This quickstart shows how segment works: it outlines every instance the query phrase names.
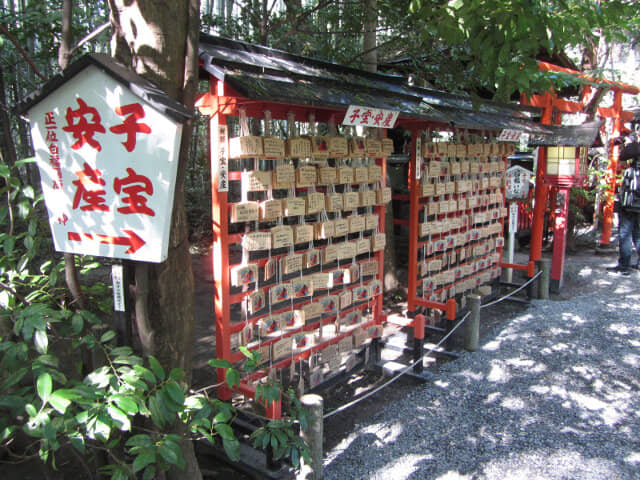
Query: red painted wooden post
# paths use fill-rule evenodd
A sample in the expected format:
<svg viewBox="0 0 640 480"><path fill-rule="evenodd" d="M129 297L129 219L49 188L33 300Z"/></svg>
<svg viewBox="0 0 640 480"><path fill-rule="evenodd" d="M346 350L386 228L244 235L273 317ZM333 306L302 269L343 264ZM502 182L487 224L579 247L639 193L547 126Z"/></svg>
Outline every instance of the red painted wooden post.
<svg viewBox="0 0 640 480"><path fill-rule="evenodd" d="M416 308L417 286L418 234L419 206L419 195L420 185L419 178L417 178L418 154L416 146L416 142L421 140L421 131L415 128L412 131L412 146L410 155L409 174L408 182L410 194L409 244L408 289L408 311L414 313Z"/></svg>

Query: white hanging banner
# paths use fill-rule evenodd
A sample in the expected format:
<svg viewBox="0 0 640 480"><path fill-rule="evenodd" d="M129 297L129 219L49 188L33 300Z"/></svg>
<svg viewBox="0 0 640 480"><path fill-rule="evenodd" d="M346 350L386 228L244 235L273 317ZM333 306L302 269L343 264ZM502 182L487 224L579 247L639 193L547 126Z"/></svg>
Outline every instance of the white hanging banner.
<svg viewBox="0 0 640 480"><path fill-rule="evenodd" d="M500 134L497 138L498 141L511 142L519 142L524 134L524 132L511 129L503 129Z"/></svg>
<svg viewBox="0 0 640 480"><path fill-rule="evenodd" d="M344 125L383 128L393 128L399 115L398 111L389 110L371 107L360 106L354 105L350 105L346 113L342 124Z"/></svg>

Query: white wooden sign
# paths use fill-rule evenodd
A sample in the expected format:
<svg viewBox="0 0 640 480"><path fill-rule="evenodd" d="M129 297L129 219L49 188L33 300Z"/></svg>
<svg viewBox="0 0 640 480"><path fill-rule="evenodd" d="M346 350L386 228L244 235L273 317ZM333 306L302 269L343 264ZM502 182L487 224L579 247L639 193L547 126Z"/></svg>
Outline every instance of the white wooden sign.
<svg viewBox="0 0 640 480"><path fill-rule="evenodd" d="M27 111L55 247L58 251L140 261L161 262L166 259L182 125L159 111L95 65L89 65Z"/></svg>
<svg viewBox="0 0 640 480"><path fill-rule="evenodd" d="M498 141L513 142L519 142L523 136L524 132L516 130L510 129L503 129L500 133L497 139Z"/></svg>
<svg viewBox="0 0 640 480"><path fill-rule="evenodd" d="M510 200L513 199L527 199L529 192L529 185L533 172L519 166L512 166L506 170L505 177L506 175L506 198Z"/></svg>
<svg viewBox="0 0 640 480"><path fill-rule="evenodd" d="M350 105L346 113L342 125L363 126L381 128L393 128L400 112L372 107L359 106L355 105Z"/></svg>

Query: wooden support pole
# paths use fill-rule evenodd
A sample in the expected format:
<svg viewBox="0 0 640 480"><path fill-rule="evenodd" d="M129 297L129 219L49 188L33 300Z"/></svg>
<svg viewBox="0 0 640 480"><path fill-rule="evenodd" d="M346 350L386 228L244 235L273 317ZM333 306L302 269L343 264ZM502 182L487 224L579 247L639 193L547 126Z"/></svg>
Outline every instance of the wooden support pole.
<svg viewBox="0 0 640 480"><path fill-rule="evenodd" d="M466 322L465 328L464 347L467 351L475 352L478 348L479 338L480 312L481 299L480 295L475 294L471 294L466 297L470 310L470 315Z"/></svg>
<svg viewBox="0 0 640 480"><path fill-rule="evenodd" d="M542 273L539 279L538 295L540 299L549 299L549 290L551 275L551 259L545 258L541 258L539 261L540 269Z"/></svg>
<svg viewBox="0 0 640 480"><path fill-rule="evenodd" d="M301 437L309 447L311 460L311 464L307 466L303 459L299 477L298 475L298 480L322 480L323 474L323 399L320 395L314 394L307 394L300 397L302 407L310 416L307 430L301 429Z"/></svg>

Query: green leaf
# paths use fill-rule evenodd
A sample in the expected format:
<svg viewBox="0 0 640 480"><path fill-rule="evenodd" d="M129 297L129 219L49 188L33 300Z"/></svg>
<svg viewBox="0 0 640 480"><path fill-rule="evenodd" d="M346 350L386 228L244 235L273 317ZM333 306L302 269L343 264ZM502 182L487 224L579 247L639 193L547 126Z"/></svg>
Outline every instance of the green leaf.
<svg viewBox="0 0 640 480"><path fill-rule="evenodd" d="M131 447L135 446L146 447L151 447L153 444L151 438L148 434L138 434L131 437L126 441L125 445Z"/></svg>
<svg viewBox="0 0 640 480"><path fill-rule="evenodd" d="M48 337L46 331L42 330L36 330L34 334L34 344L38 352L42 354L46 354L48 347Z"/></svg>
<svg viewBox="0 0 640 480"><path fill-rule="evenodd" d="M178 381L183 380L185 377L185 373L182 369L178 368L173 368L175 369L172 369L169 375L169 379L171 380Z"/></svg>
<svg viewBox="0 0 640 480"><path fill-rule="evenodd" d="M174 402L178 405L183 405L184 401L184 393L182 389L176 382L170 381L165 387L169 395Z"/></svg>
<svg viewBox="0 0 640 480"><path fill-rule="evenodd" d="M240 444L238 440L234 438L233 440L223 438L223 447L228 457L233 461L239 461L240 457Z"/></svg>
<svg viewBox="0 0 640 480"><path fill-rule="evenodd" d="M109 330L102 335L100 339L100 343L106 343L113 339L116 335L115 331L111 330Z"/></svg>
<svg viewBox="0 0 640 480"><path fill-rule="evenodd" d="M43 402L43 404L46 404L51 394L52 390L52 379L50 374L45 372L38 377L37 382L37 391L38 395Z"/></svg>
<svg viewBox="0 0 640 480"><path fill-rule="evenodd" d="M299 468L300 462L299 452L297 448L292 448L291 451L291 459L292 463L295 468Z"/></svg>
<svg viewBox="0 0 640 480"><path fill-rule="evenodd" d="M235 439L235 434L234 436L233 430L228 424L224 423L219 423L214 425L214 428L217 433L223 438L228 439L228 440Z"/></svg>
<svg viewBox="0 0 640 480"><path fill-rule="evenodd" d="M72 403L63 390L58 390L53 392L49 398L49 402L52 407L61 414L65 414L66 411L70 404ZM70 392L69 390L66 392Z"/></svg>
<svg viewBox="0 0 640 480"><path fill-rule="evenodd" d="M155 479L156 468L153 465L146 468L143 474L143 480L151 480Z"/></svg>
<svg viewBox="0 0 640 480"><path fill-rule="evenodd" d="M138 407L136 401L129 397L122 395L115 395L111 397L116 404L119 408L129 415L134 415L138 413Z"/></svg>
<svg viewBox="0 0 640 480"><path fill-rule="evenodd" d="M171 442L165 442L160 444L158 448L158 452L162 457L165 461L173 465L177 465L182 458L182 453L178 445Z"/></svg>
<svg viewBox="0 0 640 480"><path fill-rule="evenodd" d="M233 369L229 369L226 374L225 380L227 384L230 388L232 388L240 384L240 378L241 380L240 374L237 370Z"/></svg>
<svg viewBox="0 0 640 480"><path fill-rule="evenodd" d="M78 314L74 314L72 317L71 324L73 333L78 334L82 331L84 325L84 321L82 316Z"/></svg>
<svg viewBox="0 0 640 480"><path fill-rule="evenodd" d="M139 375L146 381L151 384L152 384L156 383L157 379L155 375L148 369L147 368L140 365L134 365L133 368L134 372L135 372Z"/></svg>
<svg viewBox="0 0 640 480"><path fill-rule="evenodd" d="M156 461L156 457L155 452L151 451L145 451L137 456L133 462L132 467L134 472L138 472Z"/></svg>
<svg viewBox="0 0 640 480"><path fill-rule="evenodd" d="M131 422L126 413L117 407L113 405L107 405L107 412L118 428L122 431L131 431Z"/></svg>
<svg viewBox="0 0 640 480"><path fill-rule="evenodd" d="M223 359L211 359L208 361L208 365L214 368L218 368L225 369L230 368L232 367L232 363L230 361Z"/></svg>
<svg viewBox="0 0 640 480"><path fill-rule="evenodd" d="M151 369L156 376L158 378L163 381L165 380L165 373L162 367L158 361L154 356L149 356L148 361L149 359L149 365Z"/></svg>

